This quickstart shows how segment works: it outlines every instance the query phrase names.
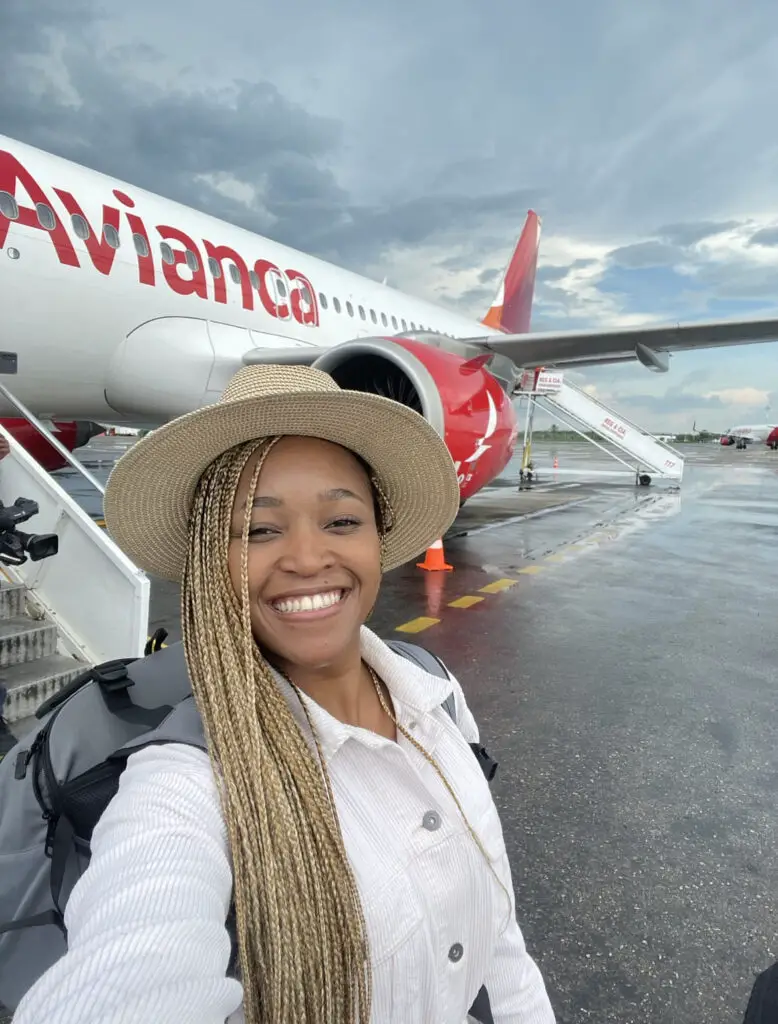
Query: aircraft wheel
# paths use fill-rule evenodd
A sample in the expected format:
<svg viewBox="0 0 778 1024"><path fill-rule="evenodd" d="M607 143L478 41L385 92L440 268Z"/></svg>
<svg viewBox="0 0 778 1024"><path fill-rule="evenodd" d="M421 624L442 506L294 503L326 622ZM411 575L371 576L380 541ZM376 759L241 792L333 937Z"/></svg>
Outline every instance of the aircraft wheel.
<svg viewBox="0 0 778 1024"><path fill-rule="evenodd" d="M640 486L645 487L649 486L651 483L651 477L647 474L641 474L639 477L639 482Z"/></svg>

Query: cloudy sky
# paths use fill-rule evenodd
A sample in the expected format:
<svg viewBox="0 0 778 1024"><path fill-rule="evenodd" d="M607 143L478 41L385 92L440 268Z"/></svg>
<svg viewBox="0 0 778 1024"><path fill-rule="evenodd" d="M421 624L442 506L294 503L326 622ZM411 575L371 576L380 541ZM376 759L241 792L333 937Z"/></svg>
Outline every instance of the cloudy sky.
<svg viewBox="0 0 778 1024"><path fill-rule="evenodd" d="M533 329L778 315L778 129L778 8L773 0L655 0L637 5L618 0L400 0L372 5L352 0L298 0L295 5L213 0L0 0L0 131L312 252L481 319L530 206L544 219ZM585 384L651 429L725 428L735 422L778 418L778 346L677 355L667 376L627 366L586 372Z"/></svg>

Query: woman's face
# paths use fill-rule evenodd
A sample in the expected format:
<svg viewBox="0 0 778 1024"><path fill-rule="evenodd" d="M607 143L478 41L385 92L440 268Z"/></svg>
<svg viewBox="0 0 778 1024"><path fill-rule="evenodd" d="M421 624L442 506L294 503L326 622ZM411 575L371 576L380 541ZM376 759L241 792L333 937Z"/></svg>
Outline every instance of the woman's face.
<svg viewBox="0 0 778 1024"><path fill-rule="evenodd" d="M251 499L252 511L248 545L248 587L252 628L256 641L290 666L325 667L332 664L359 643L359 630L376 602L381 577L379 537L374 510L372 489L366 472L353 454L340 446L314 438L284 437L272 447L262 468L254 496L248 493L258 456L252 457L241 475L234 506L228 568L237 595L241 594L241 539L246 503Z"/></svg>

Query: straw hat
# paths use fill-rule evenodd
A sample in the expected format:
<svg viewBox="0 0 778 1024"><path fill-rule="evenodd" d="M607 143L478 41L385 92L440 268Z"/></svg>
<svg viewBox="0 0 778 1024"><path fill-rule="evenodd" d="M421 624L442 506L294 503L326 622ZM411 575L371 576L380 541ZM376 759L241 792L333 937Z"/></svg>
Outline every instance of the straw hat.
<svg viewBox="0 0 778 1024"><path fill-rule="evenodd" d="M109 534L133 562L152 575L177 581L181 580L188 543L188 524L194 493L200 476L216 457L239 443L270 436L301 435L329 440L362 456L379 477L395 513L395 525L386 538L386 571L413 559L444 534L458 513L459 490L453 462L443 440L423 417L403 405L377 395L341 389L327 373L303 366L253 365L238 370L218 402L179 417L140 439L117 463L109 479L104 500L104 514Z"/></svg>

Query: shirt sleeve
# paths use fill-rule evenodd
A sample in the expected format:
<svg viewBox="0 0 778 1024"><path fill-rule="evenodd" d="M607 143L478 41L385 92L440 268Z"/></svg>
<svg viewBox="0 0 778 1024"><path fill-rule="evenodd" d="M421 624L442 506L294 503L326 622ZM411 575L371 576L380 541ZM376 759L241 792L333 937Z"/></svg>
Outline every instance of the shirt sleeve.
<svg viewBox="0 0 778 1024"><path fill-rule="evenodd" d="M539 968L527 951L522 934L514 914L509 925L498 941L485 982L490 1001L494 1024L555 1024L555 1016Z"/></svg>
<svg viewBox="0 0 778 1024"><path fill-rule="evenodd" d="M159 1024L221 1024L242 1005L242 984L226 977L231 943L225 925L232 892L232 874L227 833L211 763L203 751L183 745L169 744L146 747L129 758L117 792L93 832L91 863L75 886L65 909L69 951L40 978L20 1002L13 1024L135 1024L142 1020Z"/></svg>
<svg viewBox="0 0 778 1024"><path fill-rule="evenodd" d="M513 885L508 866L509 887L512 911L510 922L497 943L485 983L495 1024L555 1024L555 1017L540 970L528 952L516 917ZM480 742L478 726L469 708L461 686L456 678L451 676L452 688L455 696L458 724L468 743ZM504 860L507 866L507 853Z"/></svg>

